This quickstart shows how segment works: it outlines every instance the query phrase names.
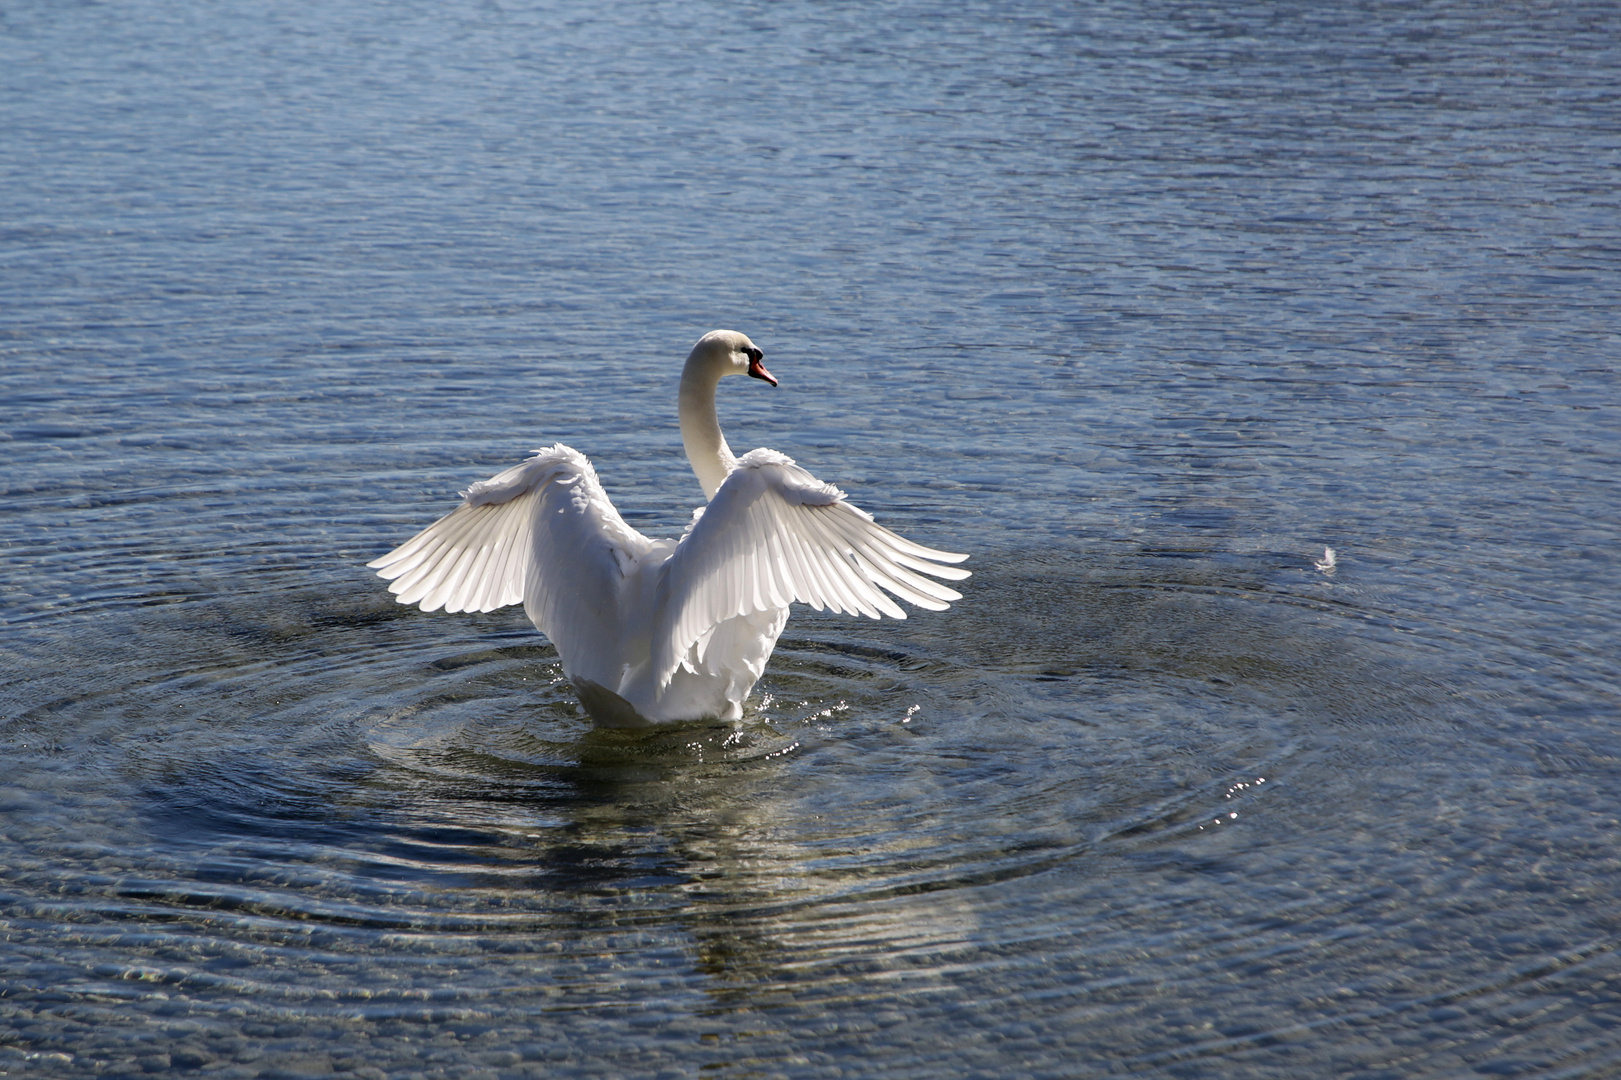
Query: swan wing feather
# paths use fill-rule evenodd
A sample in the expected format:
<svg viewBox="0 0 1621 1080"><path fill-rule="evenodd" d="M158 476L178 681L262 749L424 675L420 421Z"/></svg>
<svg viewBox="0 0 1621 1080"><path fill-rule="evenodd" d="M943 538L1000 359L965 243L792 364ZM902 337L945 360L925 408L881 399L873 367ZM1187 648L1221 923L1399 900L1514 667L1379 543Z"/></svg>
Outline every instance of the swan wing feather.
<svg viewBox="0 0 1621 1080"><path fill-rule="evenodd" d="M950 565L967 556L935 550L905 539L877 524L871 516L846 501L845 494L774 451L756 450L743 457L695 519L662 570L652 640L654 668L659 687L667 684L686 656L723 621L800 602L822 610L867 616L905 618L905 612L886 592L925 609L942 610L961 595L927 576L961 581L969 572Z"/></svg>
<svg viewBox="0 0 1621 1080"><path fill-rule="evenodd" d="M422 610L487 611L523 601L535 623L562 650L566 642L590 647L617 630L610 624L613 598L628 566L650 550L652 542L625 522L609 500L587 458L560 443L464 491L462 505L387 554L367 564L385 578L399 602L419 605Z"/></svg>

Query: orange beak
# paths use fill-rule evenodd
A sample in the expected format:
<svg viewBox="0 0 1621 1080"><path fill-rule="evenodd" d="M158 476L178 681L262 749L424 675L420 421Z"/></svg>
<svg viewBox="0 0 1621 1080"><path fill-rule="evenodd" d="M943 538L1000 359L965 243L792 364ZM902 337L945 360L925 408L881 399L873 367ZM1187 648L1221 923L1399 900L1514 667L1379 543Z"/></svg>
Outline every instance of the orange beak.
<svg viewBox="0 0 1621 1080"><path fill-rule="evenodd" d="M775 387L779 385L777 380L763 365L760 359L751 358L747 373L751 377L766 381Z"/></svg>

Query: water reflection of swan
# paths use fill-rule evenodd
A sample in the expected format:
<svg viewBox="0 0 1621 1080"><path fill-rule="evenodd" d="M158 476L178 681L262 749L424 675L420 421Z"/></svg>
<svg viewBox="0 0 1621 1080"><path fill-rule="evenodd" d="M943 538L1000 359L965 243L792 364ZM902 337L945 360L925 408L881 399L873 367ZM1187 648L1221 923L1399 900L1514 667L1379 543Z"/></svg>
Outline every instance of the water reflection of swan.
<svg viewBox="0 0 1621 1080"><path fill-rule="evenodd" d="M783 629L791 601L845 614L906 616L883 590L920 607L941 611L961 595L915 572L960 581L968 571L943 565L967 558L921 546L888 531L784 455L763 448L735 458L720 429L714 399L721 376L744 373L777 385L746 335L721 330L700 338L686 361L679 390L680 427L688 459L708 498L679 542L649 539L628 525L611 504L587 458L561 443L465 491L463 505L372 564L402 603L418 603L423 610L485 611L522 601L531 620L552 641L581 701L599 725L619 728L710 717L736 719Z"/></svg>

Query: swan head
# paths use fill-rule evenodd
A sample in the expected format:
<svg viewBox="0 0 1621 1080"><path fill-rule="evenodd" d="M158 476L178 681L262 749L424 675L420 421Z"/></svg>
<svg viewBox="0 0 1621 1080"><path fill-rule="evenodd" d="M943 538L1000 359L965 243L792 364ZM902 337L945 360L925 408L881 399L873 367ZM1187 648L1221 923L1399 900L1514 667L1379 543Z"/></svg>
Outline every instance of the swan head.
<svg viewBox="0 0 1621 1080"><path fill-rule="evenodd" d="M763 353L744 333L728 330L716 330L704 335L695 345L687 361L689 369L695 365L716 372L720 375L745 374L777 386L778 382L763 365Z"/></svg>

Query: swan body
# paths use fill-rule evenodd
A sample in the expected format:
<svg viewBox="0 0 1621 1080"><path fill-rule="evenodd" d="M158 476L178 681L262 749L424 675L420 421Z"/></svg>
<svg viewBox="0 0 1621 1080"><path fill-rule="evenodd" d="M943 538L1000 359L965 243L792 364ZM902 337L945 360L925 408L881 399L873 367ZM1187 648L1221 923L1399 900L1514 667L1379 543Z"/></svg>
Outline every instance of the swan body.
<svg viewBox="0 0 1621 1080"><path fill-rule="evenodd" d="M678 396L684 449L708 499L679 541L650 539L628 525L610 502L587 458L565 445L557 444L465 491L462 505L370 565L400 601L428 611L486 611L521 602L536 627L551 640L584 708L601 727L628 727L707 718L737 720L785 625L792 601L852 615L907 617L884 590L919 607L942 611L961 595L927 576L957 581L970 575L953 564L967 556L930 549L897 536L781 453L761 448L736 458L725 442L715 410L715 391L725 374L748 374L776 385L752 342L742 333L717 330L700 338L687 359Z"/></svg>

